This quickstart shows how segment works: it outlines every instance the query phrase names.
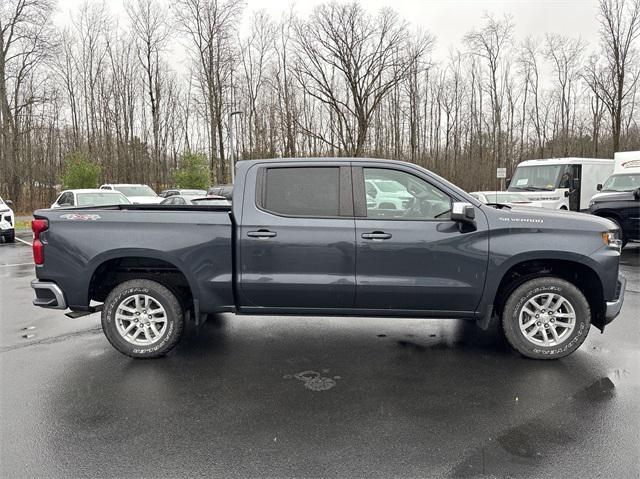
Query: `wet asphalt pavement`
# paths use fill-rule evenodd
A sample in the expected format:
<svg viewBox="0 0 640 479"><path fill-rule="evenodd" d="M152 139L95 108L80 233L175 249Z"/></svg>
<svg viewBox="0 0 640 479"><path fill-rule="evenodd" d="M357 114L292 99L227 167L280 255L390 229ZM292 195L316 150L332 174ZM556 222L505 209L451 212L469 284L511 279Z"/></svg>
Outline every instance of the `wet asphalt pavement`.
<svg viewBox="0 0 640 479"><path fill-rule="evenodd" d="M163 360L132 360L116 352L101 334L98 315L72 320L57 312L32 307L29 283L34 276L29 246L0 244L0 471L3 477L550 477L640 477L640 244L625 249L621 269L629 280L622 314L601 334L593 327L584 345L573 356L557 361L526 360L511 351L496 331L482 332L471 323L454 320L435 320L221 316L198 331L191 329L176 350Z"/></svg>

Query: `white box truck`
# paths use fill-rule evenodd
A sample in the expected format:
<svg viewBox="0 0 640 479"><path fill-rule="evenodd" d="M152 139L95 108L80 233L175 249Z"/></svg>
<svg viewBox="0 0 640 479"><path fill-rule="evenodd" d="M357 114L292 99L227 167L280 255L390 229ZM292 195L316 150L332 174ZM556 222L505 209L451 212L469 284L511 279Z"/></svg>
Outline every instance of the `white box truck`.
<svg viewBox="0 0 640 479"><path fill-rule="evenodd" d="M636 174L640 172L640 151L630 151L626 152L619 152L615 153L614 158L615 164L613 174L622 174L620 173L629 174Z"/></svg>
<svg viewBox="0 0 640 479"><path fill-rule="evenodd" d="M583 158L572 157L568 158L556 158L528 160L520 163L508 183L508 191L519 192L523 193L532 201L540 202L542 207L550 209L584 211L588 210L590 198L597 192L597 185L602 183L614 171L614 160L609 159Z"/></svg>

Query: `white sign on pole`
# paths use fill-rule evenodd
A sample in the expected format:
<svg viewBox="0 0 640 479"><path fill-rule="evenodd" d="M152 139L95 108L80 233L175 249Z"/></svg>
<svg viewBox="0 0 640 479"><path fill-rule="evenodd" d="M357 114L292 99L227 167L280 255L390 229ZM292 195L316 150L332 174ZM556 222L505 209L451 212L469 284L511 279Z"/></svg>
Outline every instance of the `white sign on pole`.
<svg viewBox="0 0 640 479"><path fill-rule="evenodd" d="M496 178L506 178L506 168L497 168Z"/></svg>

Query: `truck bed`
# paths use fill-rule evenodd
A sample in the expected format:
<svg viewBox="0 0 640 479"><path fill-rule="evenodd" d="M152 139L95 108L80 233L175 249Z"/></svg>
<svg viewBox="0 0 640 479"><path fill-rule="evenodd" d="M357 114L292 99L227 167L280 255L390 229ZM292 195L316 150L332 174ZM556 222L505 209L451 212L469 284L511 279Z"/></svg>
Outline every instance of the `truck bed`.
<svg viewBox="0 0 640 479"><path fill-rule="evenodd" d="M150 261L162 265L166 269L183 274L194 292L194 298L204 306L211 304L222 310L233 307L232 268L232 235L233 223L230 206L117 205L119 206L73 208L38 210L34 214L35 219L48 219L48 229L41 234L45 258L44 264L36 267L36 275L39 280L56 282L65 293L67 306L75 310L86 310L90 304L93 276L98 276L106 264L112 265L124 257L141 259L137 262L130 259L122 267L138 269L142 272Z"/></svg>

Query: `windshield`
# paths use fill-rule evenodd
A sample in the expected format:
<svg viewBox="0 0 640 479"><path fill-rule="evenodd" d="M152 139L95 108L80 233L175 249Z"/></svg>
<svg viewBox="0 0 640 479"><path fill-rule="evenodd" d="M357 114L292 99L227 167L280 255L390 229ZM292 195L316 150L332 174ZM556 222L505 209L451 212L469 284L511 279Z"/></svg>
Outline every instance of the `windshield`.
<svg viewBox="0 0 640 479"><path fill-rule="evenodd" d="M139 186L119 186L114 188L123 194L128 197L131 196L152 196L154 197L158 195L149 187L149 186L144 185Z"/></svg>
<svg viewBox="0 0 640 479"><path fill-rule="evenodd" d="M93 193L77 193L77 202L78 206L102 206L107 205L130 204L129 200L124 195L115 193L102 193L97 192Z"/></svg>
<svg viewBox="0 0 640 479"><path fill-rule="evenodd" d="M514 193L498 193L497 198L499 203L512 203L525 202L529 202L528 198L523 195ZM489 199L495 196L493 195L487 195Z"/></svg>
<svg viewBox="0 0 640 479"><path fill-rule="evenodd" d="M531 202L525 195L520 193L496 192L484 192L483 194L486 199L487 203L516 203ZM473 196L479 198L479 195L474 193Z"/></svg>
<svg viewBox="0 0 640 479"><path fill-rule="evenodd" d="M558 187L560 177L566 165L542 165L538 166L518 166L510 183L508 190L513 191L524 190L524 191L547 190L552 190Z"/></svg>
<svg viewBox="0 0 640 479"><path fill-rule="evenodd" d="M621 174L619 175L613 175L608 178L604 184L601 191L616 191L620 192L625 191L632 191L640 187L640 174Z"/></svg>

